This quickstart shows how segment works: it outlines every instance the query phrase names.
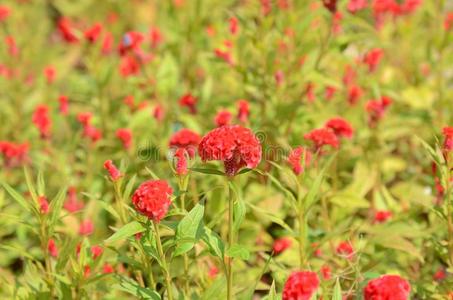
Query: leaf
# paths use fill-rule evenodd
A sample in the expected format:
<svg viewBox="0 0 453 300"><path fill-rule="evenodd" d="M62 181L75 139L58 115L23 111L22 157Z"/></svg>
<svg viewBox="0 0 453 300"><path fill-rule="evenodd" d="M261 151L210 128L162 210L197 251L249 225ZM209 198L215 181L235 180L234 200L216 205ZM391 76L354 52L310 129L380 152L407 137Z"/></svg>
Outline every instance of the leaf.
<svg viewBox="0 0 453 300"><path fill-rule="evenodd" d="M261 208L250 203L246 202L246 205L250 206L256 213L261 215L262 217L266 218L272 222L277 224L284 228L293 235L293 231L292 228L281 219L277 216Z"/></svg>
<svg viewBox="0 0 453 300"><path fill-rule="evenodd" d="M233 191L236 197L235 196L236 200L234 203L234 207L233 208L234 212L233 229L237 232L245 218L246 212L246 205L244 200L242 196L241 190L232 182L230 180L229 184L231 191Z"/></svg>
<svg viewBox="0 0 453 300"><path fill-rule="evenodd" d="M307 210L317 201L321 186L322 183L324 178L324 174L331 164L336 157L336 155L332 155L323 168L319 173L315 179L309 190L305 196L304 199L304 204L305 210Z"/></svg>
<svg viewBox="0 0 453 300"><path fill-rule="evenodd" d="M238 244L233 244L226 252L226 256L234 258L239 258L243 260L248 260L250 257L250 253L245 247Z"/></svg>
<svg viewBox="0 0 453 300"><path fill-rule="evenodd" d="M270 287L268 295L262 300L278 300L278 298L275 287L275 280L273 280L271 287Z"/></svg>
<svg viewBox="0 0 453 300"><path fill-rule="evenodd" d="M129 237L137 233L145 231L145 228L140 223L136 221L132 221L122 227L106 240L105 239L105 243L112 243Z"/></svg>
<svg viewBox="0 0 453 300"><path fill-rule="evenodd" d="M179 223L176 230L176 248L173 254L174 256L178 256L191 250L195 244L201 237L203 233L203 224L204 206L200 204L197 204Z"/></svg>
<svg viewBox="0 0 453 300"><path fill-rule="evenodd" d="M353 194L347 193L341 193L334 195L329 201L341 207L350 209L367 208L370 206L369 202L365 199L359 196Z"/></svg>
<svg viewBox="0 0 453 300"><path fill-rule="evenodd" d="M216 169L200 168L190 168L190 170L198 173L214 175L223 176L225 176L226 175L222 172Z"/></svg>
<svg viewBox="0 0 453 300"><path fill-rule="evenodd" d="M56 196L51 202L50 205L50 209L51 215L50 222L51 226L55 224L60 214L63 203L66 197L67 187L63 187Z"/></svg>
<svg viewBox="0 0 453 300"><path fill-rule="evenodd" d="M25 209L28 211L32 211L37 215L39 215L39 213L34 206L30 203L21 195L17 192L9 185L5 182L2 181L1 183L3 187L14 200Z"/></svg>
<svg viewBox="0 0 453 300"><path fill-rule="evenodd" d="M140 286L137 282L127 277L119 275L114 276L119 282L119 284L113 287L117 289L138 297L139 299L143 299L160 300L161 298L159 294L154 290L152 290L148 288L144 288Z"/></svg>
<svg viewBox="0 0 453 300"><path fill-rule="evenodd" d="M45 195L45 181L44 176L42 170L39 170L37 178L37 191L39 195Z"/></svg>
<svg viewBox="0 0 453 300"><path fill-rule="evenodd" d="M215 255L223 261L224 257L225 247L223 242L219 236L213 231L207 227L204 227L204 232L202 236L202 239L206 244L209 248L211 254Z"/></svg>
<svg viewBox="0 0 453 300"><path fill-rule="evenodd" d="M37 202L38 198L38 196L35 188L33 182L32 178L29 171L27 167L24 167L24 173L26 181L27 187L33 200Z"/></svg>
<svg viewBox="0 0 453 300"><path fill-rule="evenodd" d="M129 180L127 184L123 193L123 199L129 199L137 177L135 173Z"/></svg>
<svg viewBox="0 0 453 300"><path fill-rule="evenodd" d="M226 291L226 287L227 285L225 276L217 276L217 279L206 289L201 298L201 300L223 300L227 298Z"/></svg>
<svg viewBox="0 0 453 300"><path fill-rule="evenodd" d="M337 278L333 293L332 298L332 300L342 300L342 292L340 283L338 278Z"/></svg>

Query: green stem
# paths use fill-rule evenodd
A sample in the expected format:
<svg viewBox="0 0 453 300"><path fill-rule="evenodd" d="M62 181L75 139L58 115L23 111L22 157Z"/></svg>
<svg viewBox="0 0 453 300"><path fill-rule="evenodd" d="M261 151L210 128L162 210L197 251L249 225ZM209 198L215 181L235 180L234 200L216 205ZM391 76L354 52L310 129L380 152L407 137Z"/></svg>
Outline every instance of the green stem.
<svg viewBox="0 0 453 300"><path fill-rule="evenodd" d="M233 220L234 198L233 198L231 190L229 186L229 180L227 183L229 204L228 205L228 246L231 248L234 242L234 235ZM227 293L227 298L228 300L232 300L233 298L233 276L232 259L231 257L227 257Z"/></svg>
<svg viewBox="0 0 453 300"><path fill-rule="evenodd" d="M188 176L180 176L179 181L179 187L181 194L180 198L181 204L181 210L185 211L185 198L187 193L189 178ZM183 253L184 269L184 293L186 298L188 298L189 290L189 261L187 253Z"/></svg>
<svg viewBox="0 0 453 300"><path fill-rule="evenodd" d="M163 272L165 277L166 284L167 296L168 300L173 300L171 283L171 279L168 267L167 267L165 255L163 251L160 234L159 232L158 223L157 223L153 221L153 224L156 236L157 246L161 261L162 265Z"/></svg>
<svg viewBox="0 0 453 300"><path fill-rule="evenodd" d="M304 249L305 245L305 234L304 230L305 214L302 201L299 201L299 211L298 215L299 227L299 249L300 267L301 271L303 269L305 262L305 253Z"/></svg>

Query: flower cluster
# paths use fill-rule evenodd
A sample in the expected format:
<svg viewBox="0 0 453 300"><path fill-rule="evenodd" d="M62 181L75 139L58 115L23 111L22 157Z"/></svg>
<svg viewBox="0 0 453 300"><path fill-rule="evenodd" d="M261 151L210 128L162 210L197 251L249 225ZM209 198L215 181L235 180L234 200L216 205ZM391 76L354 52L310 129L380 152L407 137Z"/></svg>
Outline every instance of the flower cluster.
<svg viewBox="0 0 453 300"><path fill-rule="evenodd" d="M170 196L172 195L173 191L166 181L162 180L150 180L141 184L138 188L134 193L132 197L132 202L136 210L150 219L155 222L159 222L163 218L164 218L168 210L171 203L171 199Z"/></svg>
<svg viewBox="0 0 453 300"><path fill-rule="evenodd" d="M38 129L42 138L48 138L50 137L50 133L52 122L49 115L49 108L45 105L38 105L35 109L33 116L32 121Z"/></svg>
<svg viewBox="0 0 453 300"><path fill-rule="evenodd" d="M299 272L295 272L290 275L285 284L283 289L282 300L310 300L318 288L320 282L318 276L315 272L305 271L301 271Z"/></svg>
<svg viewBox="0 0 453 300"><path fill-rule="evenodd" d="M363 294L365 300L378 300L382 299L403 300L408 300L411 288L408 282L404 279L397 275L384 275L380 277L372 280L366 285Z"/></svg>

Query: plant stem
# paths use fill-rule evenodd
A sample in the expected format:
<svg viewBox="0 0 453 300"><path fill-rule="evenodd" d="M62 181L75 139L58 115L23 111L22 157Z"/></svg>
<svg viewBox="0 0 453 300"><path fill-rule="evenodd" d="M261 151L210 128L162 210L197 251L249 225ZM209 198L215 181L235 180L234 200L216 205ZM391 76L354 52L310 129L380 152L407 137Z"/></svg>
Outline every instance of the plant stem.
<svg viewBox="0 0 453 300"><path fill-rule="evenodd" d="M299 201L299 210L298 214L299 228L299 249L300 267L301 271L303 269L305 262L305 253L304 249L305 245L305 235L304 228L305 216L305 212L301 198Z"/></svg>
<svg viewBox="0 0 453 300"><path fill-rule="evenodd" d="M453 267L453 230L452 205L450 196L451 194L451 183L450 185L451 179L451 167L449 162L449 158L447 155L447 168L446 189L445 200L447 203L447 215L448 237L448 252L449 256L448 258L450 266L451 267Z"/></svg>
<svg viewBox="0 0 453 300"><path fill-rule="evenodd" d="M153 224L156 236L157 246L161 261L164 275L166 283L167 296L168 300L173 300L171 286L171 279L168 267L167 267L165 255L163 251L160 234L159 232L158 223L157 223L153 221Z"/></svg>
<svg viewBox="0 0 453 300"><path fill-rule="evenodd" d="M185 199L187 192L189 180L189 176L180 176L179 181L179 187L181 194L180 198L181 204L181 210L185 211ZM188 298L189 290L189 261L187 253L183 253L184 269L184 293L186 298Z"/></svg>
<svg viewBox="0 0 453 300"><path fill-rule="evenodd" d="M234 207L234 198L233 198L231 190L229 186L229 179L227 183L228 197L229 201L228 208L228 247L232 246L234 242L234 236L233 219L234 215L233 211ZM232 259L231 257L227 257L227 299L229 300L233 299L233 278Z"/></svg>

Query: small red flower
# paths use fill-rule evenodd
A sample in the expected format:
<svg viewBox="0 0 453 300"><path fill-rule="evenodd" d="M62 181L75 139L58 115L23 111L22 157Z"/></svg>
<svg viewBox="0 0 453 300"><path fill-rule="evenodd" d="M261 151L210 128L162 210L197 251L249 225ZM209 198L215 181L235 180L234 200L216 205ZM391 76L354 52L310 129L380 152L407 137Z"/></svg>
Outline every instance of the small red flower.
<svg viewBox="0 0 453 300"><path fill-rule="evenodd" d="M339 144L339 143L338 139L333 130L332 130L328 128L321 128L319 129L315 129L308 133L304 135L304 138L313 142L315 149L314 153L315 152L322 151L323 146L328 146L328 145L334 148L338 148Z"/></svg>
<svg viewBox="0 0 453 300"><path fill-rule="evenodd" d="M0 5L0 22L2 22L6 20L9 16L11 14L11 10L8 6L4 5Z"/></svg>
<svg viewBox="0 0 453 300"><path fill-rule="evenodd" d="M376 69L384 54L384 52L383 50L379 48L375 48L366 53L363 59L363 62L367 65L368 65L369 72L374 72Z"/></svg>
<svg viewBox="0 0 453 300"><path fill-rule="evenodd" d="M101 23L95 23L91 28L87 29L84 33L84 35L88 42L93 44L94 43L98 40L101 34L103 28Z"/></svg>
<svg viewBox="0 0 453 300"><path fill-rule="evenodd" d="M282 300L310 300L318 288L320 282L318 277L315 272L307 271L301 271L292 273L287 280L284 286L282 296Z"/></svg>
<svg viewBox="0 0 453 300"><path fill-rule="evenodd" d="M336 117L331 119L326 122L325 127L328 128L332 129L335 134L338 138L343 137L348 138L352 138L354 131L354 130L348 121L340 117Z"/></svg>
<svg viewBox="0 0 453 300"><path fill-rule="evenodd" d="M370 127L375 127L378 122L383 118L388 107L392 104L392 100L388 97L387 96L383 96L378 100L371 100L367 103L365 108L369 115L369 123Z"/></svg>
<svg viewBox="0 0 453 300"><path fill-rule="evenodd" d="M68 114L69 108L69 104L68 97L64 95L60 95L58 99L59 103L59 110L61 114L66 116Z"/></svg>
<svg viewBox="0 0 453 300"><path fill-rule="evenodd" d="M214 278L218 275L219 271L220 270L216 267L218 266L213 265L209 268L208 275L209 277L213 279Z"/></svg>
<svg viewBox="0 0 453 300"><path fill-rule="evenodd" d="M65 202L63 207L69 212L73 213L82 209L83 209L84 205L84 203L83 202L78 200L76 191L75 187L71 186L73 187L69 187L68 192L68 196L66 202Z"/></svg>
<svg viewBox="0 0 453 300"><path fill-rule="evenodd" d="M229 20L229 26L230 32L232 35L236 35L238 33L239 27L239 22L237 18L235 17L231 17Z"/></svg>
<svg viewBox="0 0 453 300"><path fill-rule="evenodd" d="M225 126L226 125L230 125L231 121L233 117L232 113L227 110L222 110L218 112L215 118L215 123L217 127Z"/></svg>
<svg viewBox="0 0 453 300"><path fill-rule="evenodd" d="M129 149L131 145L132 141L132 132L130 129L126 128L121 128L116 131L116 136L122 143L125 149Z"/></svg>
<svg viewBox="0 0 453 300"><path fill-rule="evenodd" d="M90 125L91 124L92 114L89 112L82 112L77 115L77 120L84 126Z"/></svg>
<svg viewBox="0 0 453 300"><path fill-rule="evenodd" d="M283 238L276 239L274 242L272 247L273 249L274 254L277 255L284 252L286 249L290 248L292 244L292 240L290 238L286 237L281 237Z"/></svg>
<svg viewBox="0 0 453 300"><path fill-rule="evenodd" d="M198 150L200 156L203 161L219 160L224 162L225 171L228 176L234 176L242 167L255 168L259 163L261 159L261 146L259 141L250 129L237 125L225 126L214 129L204 136L199 145Z"/></svg>
<svg viewBox="0 0 453 300"><path fill-rule="evenodd" d="M114 273L114 270L113 265L112 267L109 263L105 263L103 267L103 273L106 274Z"/></svg>
<svg viewBox="0 0 453 300"><path fill-rule="evenodd" d="M444 151L448 152L453 150L453 127L444 127L443 130L444 141L443 146Z"/></svg>
<svg viewBox="0 0 453 300"><path fill-rule="evenodd" d="M84 277L87 278L91 275L91 267L89 265L85 265L84 268Z"/></svg>
<svg viewBox="0 0 453 300"><path fill-rule="evenodd" d="M189 93L184 95L179 99L179 105L182 107L187 107L192 114L195 114L196 112L196 108L197 98L192 95L192 94Z"/></svg>
<svg viewBox="0 0 453 300"><path fill-rule="evenodd" d="M47 249L50 255L55 258L58 257L58 249L54 240L53 239L49 239L47 247Z"/></svg>
<svg viewBox="0 0 453 300"><path fill-rule="evenodd" d="M41 136L41 138L46 138L50 137L50 133L52 122L49 115L49 110L48 106L44 105L38 105L35 109L32 119L32 121L36 127L37 127L40 132Z"/></svg>
<svg viewBox="0 0 453 300"><path fill-rule="evenodd" d="M392 217L392 215L391 211L381 210L379 210L375 212L374 218L374 222L377 223L384 223Z"/></svg>
<svg viewBox="0 0 453 300"><path fill-rule="evenodd" d="M158 122L162 121L165 116L165 112L164 108L161 104L157 104L154 108L153 112L153 116Z"/></svg>
<svg viewBox="0 0 453 300"><path fill-rule="evenodd" d="M129 52L138 50L139 49L141 44L144 40L144 36L143 34L139 32L132 31L124 34L118 49L121 56L122 56Z"/></svg>
<svg viewBox="0 0 453 300"><path fill-rule="evenodd" d="M363 91L361 87L357 85L354 84L348 87L348 101L350 105L355 105L363 95Z"/></svg>
<svg viewBox="0 0 453 300"><path fill-rule="evenodd" d="M149 39L151 43L151 47L154 48L156 48L163 42L164 38L162 33L159 28L155 27L151 27L150 30L149 35Z"/></svg>
<svg viewBox="0 0 453 300"><path fill-rule="evenodd" d="M68 18L64 17L63 17L58 20L57 27L58 30L63 39L68 43L77 43L79 39L78 38L74 32L71 22Z"/></svg>
<svg viewBox="0 0 453 300"><path fill-rule="evenodd" d="M327 86L325 89L325 97L327 101L331 100L334 96L337 90L334 86Z"/></svg>
<svg viewBox="0 0 453 300"><path fill-rule="evenodd" d="M103 248L101 246L95 245L96 246L92 246L91 249L92 259L95 260L100 256L101 256L103 252Z"/></svg>
<svg viewBox="0 0 453 300"><path fill-rule="evenodd" d="M330 267L327 265L323 265L320 270L322 277L325 280L330 280L332 276L332 272Z"/></svg>
<svg viewBox="0 0 453 300"><path fill-rule="evenodd" d="M175 153L174 156L175 161L175 166L176 174L179 175L183 175L187 174L188 171L187 166L187 158L188 154L186 150L183 148L178 148Z"/></svg>
<svg viewBox="0 0 453 300"><path fill-rule="evenodd" d="M444 268L440 267L435 273L433 276L433 279L437 281L441 281L445 279L447 276L447 274Z"/></svg>
<svg viewBox="0 0 453 300"><path fill-rule="evenodd" d="M88 220L83 220L80 224L79 229L79 233L80 235L84 235L86 236L91 235L94 231L94 226L92 222L93 221L86 219Z"/></svg>
<svg viewBox="0 0 453 300"><path fill-rule="evenodd" d="M353 247L351 243L347 241L342 241L344 242L340 242L336 249L337 254L341 256L345 256L347 259L351 259L354 255L354 251Z"/></svg>
<svg viewBox="0 0 453 300"><path fill-rule="evenodd" d="M140 63L136 57L131 55L122 56L119 67L120 73L123 77L129 77L127 76L137 75L140 71Z"/></svg>
<svg viewBox="0 0 453 300"><path fill-rule="evenodd" d="M291 166L293 170L293 172L297 175L299 175L304 171L305 167L309 166L312 158L312 153L306 149L305 150L302 146L298 146L292 150L288 157L288 162ZM303 159L304 156L306 161L302 162L301 162Z"/></svg>
<svg viewBox="0 0 453 300"><path fill-rule="evenodd" d="M29 147L29 143L17 144L12 142L4 141L0 141L0 152L2 155L5 162L5 166L14 167L23 163L27 160L27 158Z"/></svg>
<svg viewBox="0 0 453 300"><path fill-rule="evenodd" d="M169 143L170 147L183 148L186 150L189 155L191 159L195 156L197 148L201 140L201 139L200 135L199 135L193 131L192 130L183 128L174 134L171 138Z"/></svg>
<svg viewBox="0 0 453 300"><path fill-rule="evenodd" d="M44 196L39 196L38 199L38 201L40 209L41 214L43 214L45 215L49 213L49 204L47 198Z"/></svg>
<svg viewBox="0 0 453 300"><path fill-rule="evenodd" d="M47 82L49 85L51 84L55 81L56 77L56 70L53 66L49 65L44 70L44 75L46 78Z"/></svg>
<svg viewBox="0 0 453 300"><path fill-rule="evenodd" d="M453 12L448 12L446 16L444 22L444 29L447 31L451 30L452 27L453 29Z"/></svg>
<svg viewBox="0 0 453 300"><path fill-rule="evenodd" d="M108 160L104 162L104 167L108 172L112 181L116 181L122 177L122 175L121 173L113 163L112 160Z"/></svg>
<svg viewBox="0 0 453 300"><path fill-rule="evenodd" d="M214 51L215 56L229 64L229 65L233 65L233 59L231 53L230 54L229 50L223 50L219 48L215 48Z"/></svg>
<svg viewBox="0 0 453 300"><path fill-rule="evenodd" d="M364 296L365 300L391 299L394 300L408 300L409 298L411 288L409 283L404 279L397 275L383 275L378 278L369 281L364 290Z"/></svg>
<svg viewBox="0 0 453 300"><path fill-rule="evenodd" d="M366 8L368 4L367 0L349 0L347 7L347 10L351 13L355 13Z"/></svg>
<svg viewBox="0 0 453 300"><path fill-rule="evenodd" d="M101 49L102 54L107 55L111 53L113 48L114 38L112 33L108 32L106 32L103 39Z"/></svg>
<svg viewBox="0 0 453 300"><path fill-rule="evenodd" d="M149 180L142 183L134 193L132 197L132 202L136 210L150 219L155 222L159 222L163 218L164 218L171 204L171 197L173 190L166 181L162 180Z"/></svg>
<svg viewBox="0 0 453 300"><path fill-rule="evenodd" d="M238 112L237 117L240 121L244 123L247 122L248 118L250 114L250 106L247 100L242 99L237 101Z"/></svg>

